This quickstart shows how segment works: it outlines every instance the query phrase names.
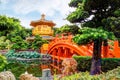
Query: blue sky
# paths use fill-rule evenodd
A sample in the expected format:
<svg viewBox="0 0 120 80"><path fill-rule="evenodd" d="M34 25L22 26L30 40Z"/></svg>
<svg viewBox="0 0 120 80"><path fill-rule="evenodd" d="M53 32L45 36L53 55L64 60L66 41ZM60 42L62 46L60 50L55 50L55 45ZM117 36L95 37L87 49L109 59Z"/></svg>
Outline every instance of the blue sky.
<svg viewBox="0 0 120 80"><path fill-rule="evenodd" d="M21 22L21 24L27 28L31 28L31 26L29 25L31 21L38 20L40 19L42 13L44 13L46 15L46 19L48 20L52 20L53 22L57 24L56 27L59 27L65 24L69 24L70 23L66 20L64 20L69 13L75 9L69 7L68 4L71 1L69 0L0 0L1 4L0 2L0 15L6 15L6 16L18 18Z"/></svg>

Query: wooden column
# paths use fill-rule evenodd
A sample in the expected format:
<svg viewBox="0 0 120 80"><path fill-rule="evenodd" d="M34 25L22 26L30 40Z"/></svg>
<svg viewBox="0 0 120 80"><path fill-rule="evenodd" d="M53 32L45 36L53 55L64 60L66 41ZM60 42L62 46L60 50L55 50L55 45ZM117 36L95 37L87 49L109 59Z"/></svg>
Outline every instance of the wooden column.
<svg viewBox="0 0 120 80"><path fill-rule="evenodd" d="M58 50L57 57L58 55L57 62L58 60L57 65L60 69L60 65L59 62L60 64L60 59L62 52L62 47L59 47Z"/></svg>
<svg viewBox="0 0 120 80"><path fill-rule="evenodd" d="M54 66L55 64L55 57L57 53L57 50L55 48L52 53L53 63Z"/></svg>
<svg viewBox="0 0 120 80"><path fill-rule="evenodd" d="M114 50L115 56L116 58L120 58L120 53L119 46L119 42L118 41L114 41Z"/></svg>
<svg viewBox="0 0 120 80"><path fill-rule="evenodd" d="M68 51L69 52L67 48L65 48L64 51L64 58L68 58L69 55Z"/></svg>

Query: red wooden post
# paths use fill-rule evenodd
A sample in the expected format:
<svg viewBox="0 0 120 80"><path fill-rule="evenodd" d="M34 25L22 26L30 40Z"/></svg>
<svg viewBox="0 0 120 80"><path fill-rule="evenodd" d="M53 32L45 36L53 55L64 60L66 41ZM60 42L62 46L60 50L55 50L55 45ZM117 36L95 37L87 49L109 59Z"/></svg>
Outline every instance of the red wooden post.
<svg viewBox="0 0 120 80"><path fill-rule="evenodd" d="M58 63L57 66L60 67L59 62L60 62L60 58L61 54L60 56L61 53L62 55L61 48L58 48L58 53L57 54L58 58L57 56Z"/></svg>
<svg viewBox="0 0 120 80"><path fill-rule="evenodd" d="M51 64L55 65L55 56L57 52L56 51L56 50L57 49L53 50L52 55L53 63Z"/></svg>
<svg viewBox="0 0 120 80"><path fill-rule="evenodd" d="M120 58L120 53L119 46L119 42L118 41L114 41L114 50L115 56L116 58Z"/></svg>
<svg viewBox="0 0 120 80"><path fill-rule="evenodd" d="M103 50L102 48L103 52L103 58L107 58L108 56L109 49L109 45L107 46L103 46Z"/></svg>

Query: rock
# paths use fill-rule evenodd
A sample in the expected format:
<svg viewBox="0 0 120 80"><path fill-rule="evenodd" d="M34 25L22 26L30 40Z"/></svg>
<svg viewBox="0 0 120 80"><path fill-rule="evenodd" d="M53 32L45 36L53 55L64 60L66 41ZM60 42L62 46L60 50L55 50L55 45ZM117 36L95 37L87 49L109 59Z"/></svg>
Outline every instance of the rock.
<svg viewBox="0 0 120 80"><path fill-rule="evenodd" d="M76 72L77 66L77 61L75 59L71 58L67 58L63 60L62 65L63 67L62 74L66 76L69 75L74 74Z"/></svg>

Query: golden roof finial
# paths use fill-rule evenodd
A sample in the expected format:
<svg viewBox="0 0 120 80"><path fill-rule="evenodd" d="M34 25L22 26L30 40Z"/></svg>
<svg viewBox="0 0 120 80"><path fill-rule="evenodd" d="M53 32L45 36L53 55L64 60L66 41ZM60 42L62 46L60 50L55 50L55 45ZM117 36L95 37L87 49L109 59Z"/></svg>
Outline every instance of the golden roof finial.
<svg viewBox="0 0 120 80"><path fill-rule="evenodd" d="M45 20L45 14L42 14L41 16L41 20Z"/></svg>

